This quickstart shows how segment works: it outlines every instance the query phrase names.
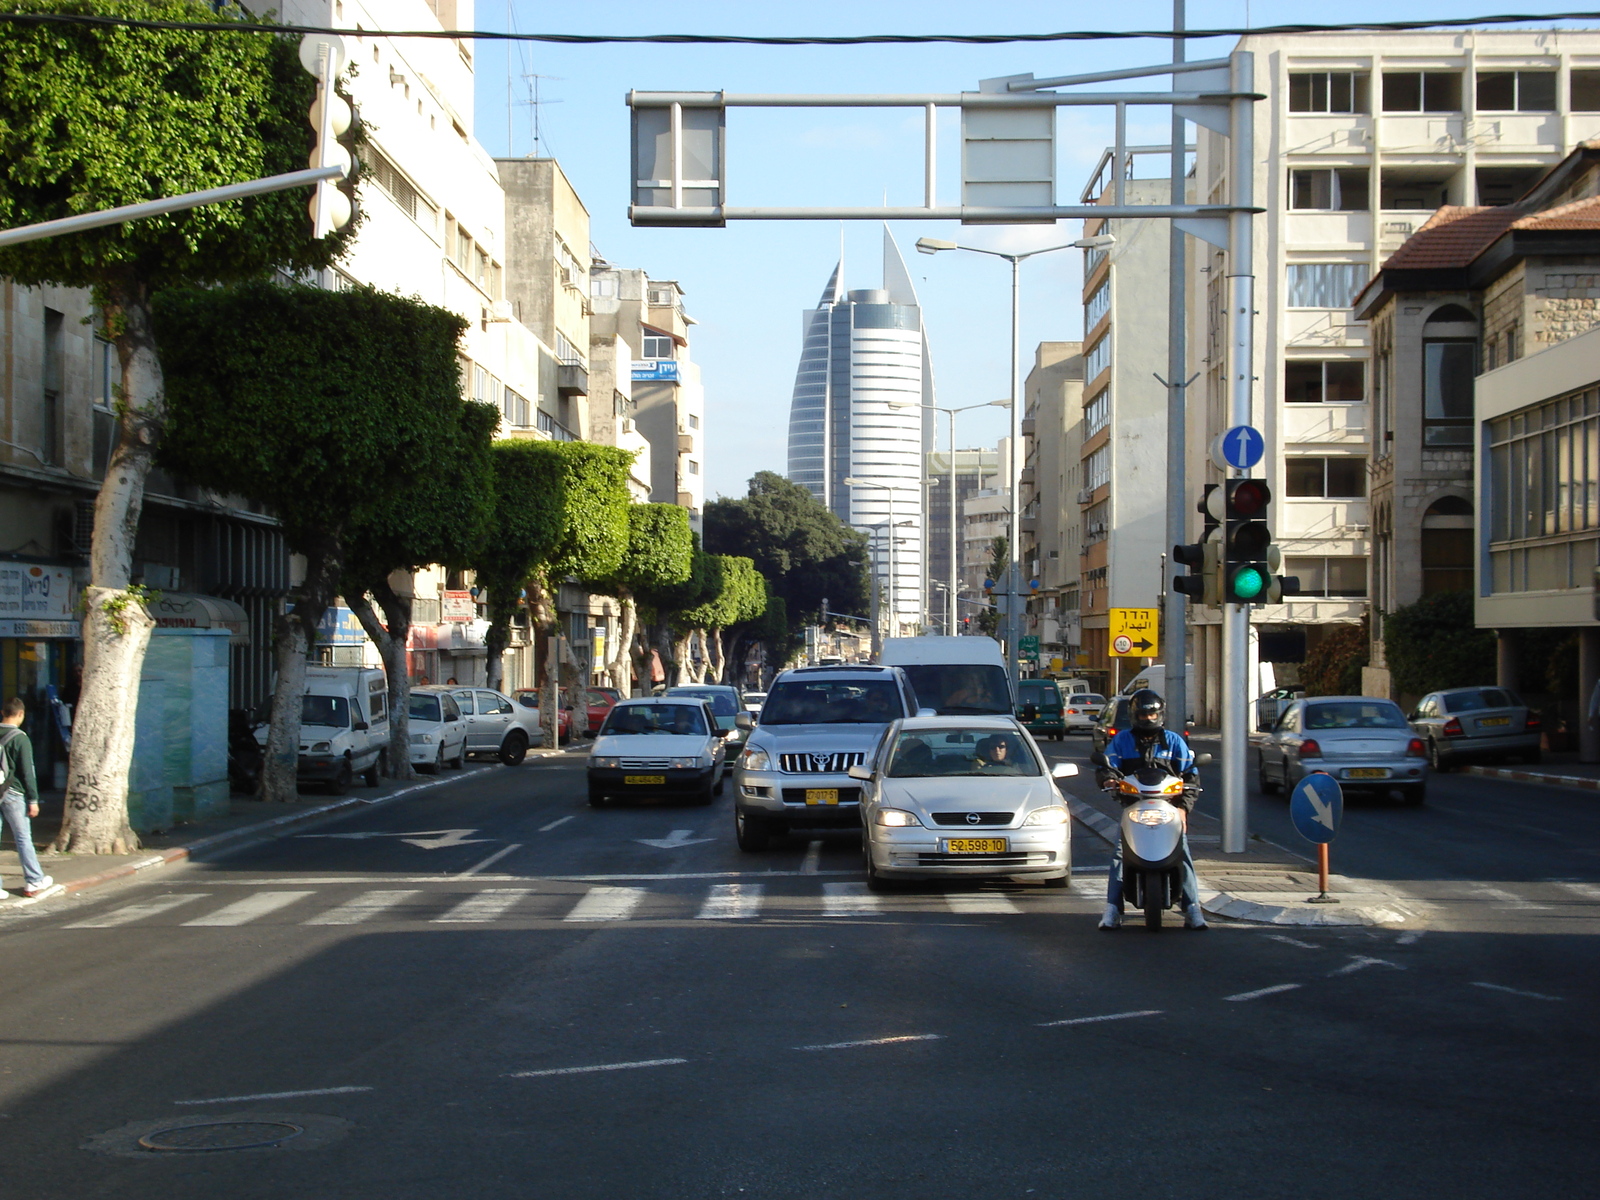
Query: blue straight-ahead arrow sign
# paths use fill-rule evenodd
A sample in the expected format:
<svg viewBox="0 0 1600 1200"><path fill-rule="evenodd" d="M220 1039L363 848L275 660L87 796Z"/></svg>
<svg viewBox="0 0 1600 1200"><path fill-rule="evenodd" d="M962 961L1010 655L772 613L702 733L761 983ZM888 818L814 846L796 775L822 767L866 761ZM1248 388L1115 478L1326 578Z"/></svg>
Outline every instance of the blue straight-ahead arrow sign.
<svg viewBox="0 0 1600 1200"><path fill-rule="evenodd" d="M1260 431L1249 425L1238 425L1227 430L1220 439L1222 455L1227 465L1237 470L1248 470L1260 462L1264 454L1265 444L1264 438Z"/></svg>

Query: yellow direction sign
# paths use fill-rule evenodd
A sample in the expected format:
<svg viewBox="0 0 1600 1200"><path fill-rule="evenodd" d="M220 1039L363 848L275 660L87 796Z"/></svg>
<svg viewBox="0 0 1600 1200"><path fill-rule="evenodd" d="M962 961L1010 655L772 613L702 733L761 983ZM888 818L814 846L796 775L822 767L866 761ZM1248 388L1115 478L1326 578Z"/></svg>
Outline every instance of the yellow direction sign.
<svg viewBox="0 0 1600 1200"><path fill-rule="evenodd" d="M1109 653L1115 657L1152 657L1159 654L1158 609L1112 608L1109 612Z"/></svg>

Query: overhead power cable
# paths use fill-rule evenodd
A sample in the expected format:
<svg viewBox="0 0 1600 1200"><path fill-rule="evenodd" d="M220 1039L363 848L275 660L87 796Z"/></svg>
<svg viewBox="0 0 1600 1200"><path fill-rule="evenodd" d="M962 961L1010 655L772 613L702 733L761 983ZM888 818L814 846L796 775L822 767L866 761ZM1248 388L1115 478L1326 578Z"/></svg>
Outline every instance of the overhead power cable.
<svg viewBox="0 0 1600 1200"><path fill-rule="evenodd" d="M1088 41L1288 35L1323 32L1387 32L1576 20L1600 20L1600 10L1570 12L1499 14L1470 17L1380 22L1304 23L1250 27L1225 27L1205 29L1091 30L1009 34L880 34L828 36L772 36L700 34L602 34L526 33L480 30L381 30L249 22L199 22L156 20L96 14L48 12L0 12L0 21L22 24L84 25L171 31L295 34L315 33L374 38L536 42L575 45L634 44L754 45L763 46L843 46L893 44L958 44L983 45Z"/></svg>

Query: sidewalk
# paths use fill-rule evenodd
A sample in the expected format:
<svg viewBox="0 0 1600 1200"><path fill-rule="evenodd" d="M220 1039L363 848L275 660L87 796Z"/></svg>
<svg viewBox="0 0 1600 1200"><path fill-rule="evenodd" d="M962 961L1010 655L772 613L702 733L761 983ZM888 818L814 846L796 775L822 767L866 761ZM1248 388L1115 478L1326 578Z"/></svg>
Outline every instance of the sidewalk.
<svg viewBox="0 0 1600 1200"><path fill-rule="evenodd" d="M1310 859L1253 835L1244 854L1224 856L1220 849L1220 820L1199 813L1191 817L1189 842L1197 873L1202 909L1217 916L1273 925L1324 926L1390 926L1418 922L1421 916L1373 882L1330 874L1329 891L1340 903L1317 905L1304 902L1317 892L1318 876ZM1119 805L1112 799L1096 792L1093 802L1067 792L1068 804L1075 818L1111 845L1119 835L1117 820Z"/></svg>
<svg viewBox="0 0 1600 1200"><path fill-rule="evenodd" d="M50 790L41 794L41 815L32 822L33 837L43 870L55 879L52 887L36 898L22 898L23 880L18 857L7 836L7 849L0 853L0 911L31 905L43 899L95 887L204 854L236 850L258 841L281 836L290 828L337 813L384 804L410 794L450 784L483 770L500 768L498 763L481 762L462 772L447 770L436 777L422 776L407 782L386 780L377 788L355 788L348 796L303 795L294 803L266 803L235 795L228 815L141 836L141 850L128 855L90 855L58 854L48 849L61 825L64 793ZM527 759L586 757L587 742L578 750L530 751Z"/></svg>

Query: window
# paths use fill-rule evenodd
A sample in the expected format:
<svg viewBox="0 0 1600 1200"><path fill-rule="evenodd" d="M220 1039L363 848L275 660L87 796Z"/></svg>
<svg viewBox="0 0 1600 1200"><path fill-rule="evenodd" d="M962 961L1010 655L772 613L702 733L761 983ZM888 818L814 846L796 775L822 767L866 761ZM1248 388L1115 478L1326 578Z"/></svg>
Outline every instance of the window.
<svg viewBox="0 0 1600 1200"><path fill-rule="evenodd" d="M586 366L584 357L573 343L561 332L557 330L555 339L556 343L555 350L558 361L564 365Z"/></svg>
<svg viewBox="0 0 1600 1200"><path fill-rule="evenodd" d="M1363 113L1367 111L1367 74L1358 72L1291 72L1289 78L1290 111L1296 113Z"/></svg>
<svg viewBox="0 0 1600 1200"><path fill-rule="evenodd" d="M371 178L384 190L407 215L430 230L434 227L437 211L384 154L369 145L362 152L363 165L369 169Z"/></svg>
<svg viewBox="0 0 1600 1200"><path fill-rule="evenodd" d="M647 301L649 306L656 307L672 307L675 303L675 289L670 286L657 286L653 285L647 289Z"/></svg>
<svg viewBox="0 0 1600 1200"><path fill-rule="evenodd" d="M43 369L41 458L47 463L58 466L62 461L62 389L64 370L63 342L64 338L64 314L47 307L44 311Z"/></svg>
<svg viewBox="0 0 1600 1200"><path fill-rule="evenodd" d="M1363 558L1339 557L1285 557L1283 574L1298 579L1302 597L1357 598L1367 596L1367 560Z"/></svg>
<svg viewBox="0 0 1600 1200"><path fill-rule="evenodd" d="M1592 69L1572 69L1570 73L1570 110L1577 112L1600 112L1600 70Z"/></svg>
<svg viewBox="0 0 1600 1200"><path fill-rule="evenodd" d="M106 411L113 411L115 391L120 382L119 366L113 343L97 333L93 338L91 368L93 375L92 398L93 407Z"/></svg>
<svg viewBox="0 0 1600 1200"><path fill-rule="evenodd" d="M674 343L671 337L659 335L646 335L642 338L641 355L643 359L672 359L674 355Z"/></svg>
<svg viewBox="0 0 1600 1200"><path fill-rule="evenodd" d="M1083 520L1082 544L1086 547L1106 539L1108 535L1109 515L1109 501L1102 501L1083 511Z"/></svg>
<svg viewBox="0 0 1600 1200"><path fill-rule="evenodd" d="M504 400L502 411L504 418L508 425L519 428L526 428L530 423L531 406L528 400L510 387L506 387L503 392Z"/></svg>
<svg viewBox="0 0 1600 1200"><path fill-rule="evenodd" d="M1369 270L1366 265L1355 263L1294 263L1287 266L1288 306L1292 308L1322 308L1347 309L1368 280Z"/></svg>
<svg viewBox="0 0 1600 1200"><path fill-rule="evenodd" d="M1086 461L1085 475L1087 488L1092 491L1109 483L1110 467L1110 448L1108 444L1093 452Z"/></svg>
<svg viewBox="0 0 1600 1200"><path fill-rule="evenodd" d="M1096 342L1085 357L1085 380L1092 380L1110 365L1111 343L1111 335L1108 333Z"/></svg>
<svg viewBox="0 0 1600 1200"><path fill-rule="evenodd" d="M689 460L688 465L688 473L691 475L700 475L700 464L694 460Z"/></svg>
<svg viewBox="0 0 1600 1200"><path fill-rule="evenodd" d="M1289 361L1285 368L1284 400L1291 403L1345 403L1360 402L1365 399L1365 364L1358 360L1341 359L1320 361Z"/></svg>
<svg viewBox="0 0 1600 1200"><path fill-rule="evenodd" d="M1556 72L1552 70L1510 70L1504 71L1478 71L1476 78L1476 106L1479 111L1492 112L1553 112L1556 107Z"/></svg>
<svg viewBox="0 0 1600 1200"><path fill-rule="evenodd" d="M693 430L700 429L700 419L697 415L691 414L688 417L688 427Z"/></svg>
<svg viewBox="0 0 1600 1200"><path fill-rule="evenodd" d="M1434 313L1424 326L1423 361L1424 446L1470 445L1472 433L1474 377L1477 372L1476 320L1468 310L1452 304Z"/></svg>
<svg viewBox="0 0 1600 1200"><path fill-rule="evenodd" d="M1366 459L1361 457L1307 457L1291 456L1286 459L1286 496L1292 498L1357 499L1366 496Z"/></svg>
<svg viewBox="0 0 1600 1200"><path fill-rule="evenodd" d="M457 225L456 233L455 264L468 278L472 278L473 256L473 242L471 236Z"/></svg>
<svg viewBox="0 0 1600 1200"><path fill-rule="evenodd" d="M618 296L619 277L612 275L591 277L590 286L590 293L592 298L614 298Z"/></svg>
<svg viewBox="0 0 1600 1200"><path fill-rule="evenodd" d="M1109 423L1110 401L1111 390L1107 388L1097 394L1084 409L1085 430L1083 436L1087 439L1105 428Z"/></svg>
<svg viewBox="0 0 1600 1200"><path fill-rule="evenodd" d="M570 442L579 440L575 434L559 423L547 412L543 410L538 410L535 415L536 428L547 435L551 440Z"/></svg>
<svg viewBox="0 0 1600 1200"><path fill-rule="evenodd" d="M1110 284L1108 279L1100 285L1090 297L1085 306L1085 330L1091 329L1109 312L1110 296Z"/></svg>
<svg viewBox="0 0 1600 1200"><path fill-rule="evenodd" d="M1524 167L1516 168L1490 167L1476 169L1477 204L1498 206L1514 202L1527 192L1545 171L1545 167Z"/></svg>
<svg viewBox="0 0 1600 1200"><path fill-rule="evenodd" d="M1293 169L1289 171L1290 191L1290 208L1296 210L1348 211L1365 211L1369 206L1368 171L1364 168L1341 168L1337 169Z"/></svg>
<svg viewBox="0 0 1600 1200"><path fill-rule="evenodd" d="M1382 102L1384 111L1394 113L1453 113L1461 110L1461 76L1455 72L1384 72L1382 79Z"/></svg>
<svg viewBox="0 0 1600 1200"><path fill-rule="evenodd" d="M1423 516L1420 543L1423 595L1471 589L1473 583L1474 532L1471 503L1459 497L1443 497L1430 506Z"/></svg>

